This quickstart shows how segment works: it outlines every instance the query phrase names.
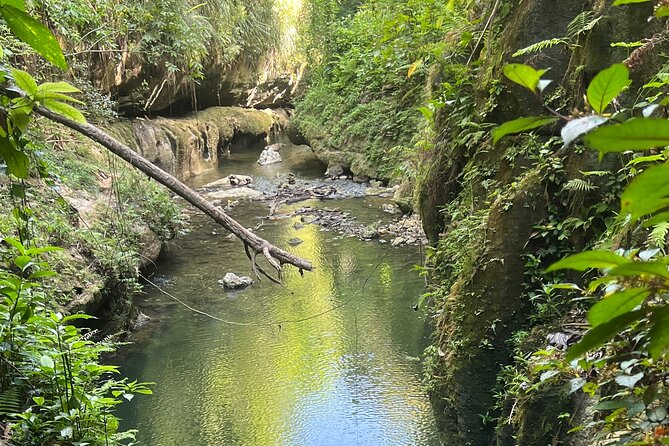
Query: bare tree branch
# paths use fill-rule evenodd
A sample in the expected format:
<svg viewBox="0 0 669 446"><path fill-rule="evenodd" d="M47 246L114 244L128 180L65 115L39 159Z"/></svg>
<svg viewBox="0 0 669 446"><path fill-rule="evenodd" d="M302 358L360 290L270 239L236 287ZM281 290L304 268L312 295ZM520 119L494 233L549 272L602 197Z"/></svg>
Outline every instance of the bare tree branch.
<svg viewBox="0 0 669 446"><path fill-rule="evenodd" d="M131 149L100 129L90 124L81 124L53 112L43 107L35 107L34 111L40 115L66 126L80 133L103 146L151 178L157 181L175 193L200 210L244 242L246 249L251 248L254 253L250 258L254 272L260 278L259 272L273 281L279 282L260 268L255 261L257 253L262 253L272 267L278 271L280 280L283 263L296 266L301 271L305 270L309 271L313 270L312 264L307 260L296 256L271 244L267 241L248 230L238 222L172 175L164 171L136 153Z"/></svg>

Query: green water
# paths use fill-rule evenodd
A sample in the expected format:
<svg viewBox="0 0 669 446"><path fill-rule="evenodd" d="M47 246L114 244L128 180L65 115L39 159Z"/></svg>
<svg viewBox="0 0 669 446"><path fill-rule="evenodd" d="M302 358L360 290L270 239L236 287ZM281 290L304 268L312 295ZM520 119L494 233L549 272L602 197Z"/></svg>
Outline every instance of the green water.
<svg viewBox="0 0 669 446"><path fill-rule="evenodd" d="M241 291L224 291L217 282L228 271L252 276L241 242L227 240L220 229L201 217L193 217L191 233L179 238L161 262L152 280L189 305L231 323L223 323L191 311L153 288L136 303L152 320L132 337L133 343L117 359L126 375L154 383L155 396L139 396L120 410L124 428L139 428L138 439L145 445L243 445L248 446L297 445L438 445L432 410L420 382L421 366L416 360L425 345L424 315L411 309L423 289L423 282L411 268L421 262L418 247L391 248L388 244L360 241L310 225L295 229L298 216L267 221L267 203L241 203L232 214L250 228L262 222L258 234L284 247L293 236L305 241L290 250L313 261L317 269L301 277L295 268L287 267L284 285L279 286L263 281ZM382 201L362 198L323 202L314 201L295 205L336 206L352 211L361 221L370 223L388 217L379 210Z"/></svg>

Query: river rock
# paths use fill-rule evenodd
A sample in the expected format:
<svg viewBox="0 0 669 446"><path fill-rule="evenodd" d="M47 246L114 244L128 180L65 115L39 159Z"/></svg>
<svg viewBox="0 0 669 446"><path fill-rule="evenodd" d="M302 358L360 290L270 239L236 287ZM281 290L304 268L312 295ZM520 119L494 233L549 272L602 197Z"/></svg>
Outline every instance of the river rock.
<svg viewBox="0 0 669 446"><path fill-rule="evenodd" d="M397 214L401 213L401 212L398 206L394 204L392 204L386 203L382 205L382 211L391 214Z"/></svg>
<svg viewBox="0 0 669 446"><path fill-rule="evenodd" d="M216 188L232 186L245 186L251 184L253 181L253 177L246 175L235 174L231 174L226 177L212 182L205 185L204 188Z"/></svg>
<svg viewBox="0 0 669 446"><path fill-rule="evenodd" d="M254 199L262 197L263 193L245 186L240 187L236 187L228 189L223 189L205 193L204 197L211 201L216 200L245 199Z"/></svg>
<svg viewBox="0 0 669 446"><path fill-rule="evenodd" d="M275 144L271 144L265 147L265 149L268 149L269 148L277 152L287 147L286 144L282 143L273 143Z"/></svg>
<svg viewBox="0 0 669 446"><path fill-rule="evenodd" d="M338 163L330 162L327 167L327 169L325 173L325 176L333 179L343 175L344 173L344 169L342 165Z"/></svg>
<svg viewBox="0 0 669 446"><path fill-rule="evenodd" d="M367 183L370 179L369 177L363 174L357 174L353 176L352 180L353 182L362 184L363 183Z"/></svg>
<svg viewBox="0 0 669 446"><path fill-rule="evenodd" d="M260 155L259 159L258 159L257 163L261 165L266 165L276 163L278 163L282 161L280 154L270 146L266 146Z"/></svg>
<svg viewBox="0 0 669 446"><path fill-rule="evenodd" d="M135 331L139 329L148 323L151 319L149 316L139 311L136 317L131 321L130 325L131 331Z"/></svg>
<svg viewBox="0 0 669 446"><path fill-rule="evenodd" d="M223 278L218 281L224 288L229 289L239 289L247 287L253 284L253 280L249 277L245 276L238 276L231 272L227 272Z"/></svg>
<svg viewBox="0 0 669 446"><path fill-rule="evenodd" d="M304 242L303 241L303 240L297 237L294 237L288 240L288 244L292 246L296 246Z"/></svg>

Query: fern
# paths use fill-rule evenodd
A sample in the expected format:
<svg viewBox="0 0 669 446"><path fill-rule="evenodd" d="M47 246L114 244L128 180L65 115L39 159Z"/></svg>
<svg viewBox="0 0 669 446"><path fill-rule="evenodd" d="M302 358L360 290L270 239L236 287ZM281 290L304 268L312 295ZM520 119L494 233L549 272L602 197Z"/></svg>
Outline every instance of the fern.
<svg viewBox="0 0 669 446"><path fill-rule="evenodd" d="M563 187L563 190L567 191L584 192L592 191L598 188L594 185L589 182L589 181L577 178L569 180Z"/></svg>
<svg viewBox="0 0 669 446"><path fill-rule="evenodd" d="M4 416L15 414L21 411L21 403L19 393L17 388L8 388L0 393L0 415L6 415Z"/></svg>
<svg viewBox="0 0 669 446"><path fill-rule="evenodd" d="M584 11L576 16L568 25L567 30L567 39L572 40L579 36L579 35L591 30L602 18L602 16L596 17L592 11Z"/></svg>
<svg viewBox="0 0 669 446"><path fill-rule="evenodd" d="M562 38L552 38L554 39L549 39L538 42L521 49L517 50L511 57L516 57L532 53L539 52L548 48L550 48L559 44L563 44L567 45L570 43Z"/></svg>
<svg viewBox="0 0 669 446"><path fill-rule="evenodd" d="M664 248L666 244L666 238L669 233L669 222L661 222L653 227L652 231L650 233L646 242L646 245L650 247L657 247Z"/></svg>

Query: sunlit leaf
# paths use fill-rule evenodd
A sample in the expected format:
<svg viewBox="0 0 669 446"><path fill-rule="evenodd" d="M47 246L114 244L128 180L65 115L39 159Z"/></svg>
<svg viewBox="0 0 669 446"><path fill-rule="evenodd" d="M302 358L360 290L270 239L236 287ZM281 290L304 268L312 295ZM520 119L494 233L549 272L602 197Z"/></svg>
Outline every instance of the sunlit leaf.
<svg viewBox="0 0 669 446"><path fill-rule="evenodd" d="M571 120L562 128L561 133L564 142L563 147L567 147L577 138L604 123L608 120L608 118L595 115L591 115L582 118Z"/></svg>
<svg viewBox="0 0 669 446"><path fill-rule="evenodd" d="M528 89L535 94L541 77L547 70L537 70L530 66L522 64L508 64L503 67L504 75L510 80Z"/></svg>
<svg viewBox="0 0 669 446"><path fill-rule="evenodd" d="M86 120L83 114L79 110L72 106L68 104L54 100L50 99L46 99L43 101L43 105L50 110L61 115L78 123L85 124Z"/></svg>
<svg viewBox="0 0 669 446"><path fill-rule="evenodd" d="M611 339L630 325L641 318L645 313L641 311L634 311L625 313L605 323L599 325L589 330L581 340L576 344L569 348L565 360L570 361L578 358L589 351L600 346Z"/></svg>
<svg viewBox="0 0 669 446"><path fill-rule="evenodd" d="M63 70L67 69L67 64L61 48L58 42L49 29L22 10L5 3L0 5L0 14L5 20L12 33L18 38L27 44L46 59Z"/></svg>
<svg viewBox="0 0 669 446"><path fill-rule="evenodd" d="M624 374L616 376L615 381L619 385L627 387L632 388L636 385L636 383L642 379L644 375L643 373L638 373L634 375L630 375Z"/></svg>
<svg viewBox="0 0 669 446"><path fill-rule="evenodd" d="M615 293L600 300L592 307L588 313L588 320L593 327L597 326L623 314L633 310L645 300L651 294L649 289L629 289Z"/></svg>
<svg viewBox="0 0 669 446"><path fill-rule="evenodd" d="M669 279L669 271L667 271L667 267L664 263L658 262L630 262L617 266L608 271L608 274L612 276L634 276L649 275L665 279Z"/></svg>
<svg viewBox="0 0 669 446"><path fill-rule="evenodd" d="M612 100L616 98L625 88L631 84L629 77L629 69L623 64L615 64L610 67L599 72L591 82L587 90L587 99L589 104L596 113L603 113Z"/></svg>
<svg viewBox="0 0 669 446"><path fill-rule="evenodd" d="M615 0L613 4L615 6L630 4L641 3L643 3L651 1L652 0Z"/></svg>
<svg viewBox="0 0 669 446"><path fill-rule="evenodd" d="M493 145L503 137L507 135L533 129L555 122L559 118L553 117L536 116L534 117L525 117L506 122L492 130Z"/></svg>
<svg viewBox="0 0 669 446"><path fill-rule="evenodd" d="M30 95L34 94L38 88L37 83L31 75L25 71L14 68L11 68L11 73L13 78L16 85L27 94Z"/></svg>
<svg viewBox="0 0 669 446"><path fill-rule="evenodd" d="M419 67L423 64L423 60L422 59L418 59L410 66L407 73L407 77L411 77Z"/></svg>
<svg viewBox="0 0 669 446"><path fill-rule="evenodd" d="M599 151L601 155L611 152L623 152L629 150L639 151L657 147L663 147L669 144L669 120L650 118L639 118L632 119L623 123L610 126L600 127L585 136L584 140L587 145L594 149Z"/></svg>
<svg viewBox="0 0 669 446"><path fill-rule="evenodd" d="M610 268L627 263L629 261L623 257L608 251L588 251L569 256L553 264L545 270L550 272L562 269L570 269L583 271L594 268Z"/></svg>
<svg viewBox="0 0 669 446"><path fill-rule="evenodd" d="M669 164L665 163L649 168L634 178L621 195L621 216L629 216L631 222L636 222L639 218L656 212L663 209L669 205Z"/></svg>
<svg viewBox="0 0 669 446"><path fill-rule="evenodd" d="M22 11L25 11L25 2L22 0L0 0L0 5L8 5L13 7Z"/></svg>

